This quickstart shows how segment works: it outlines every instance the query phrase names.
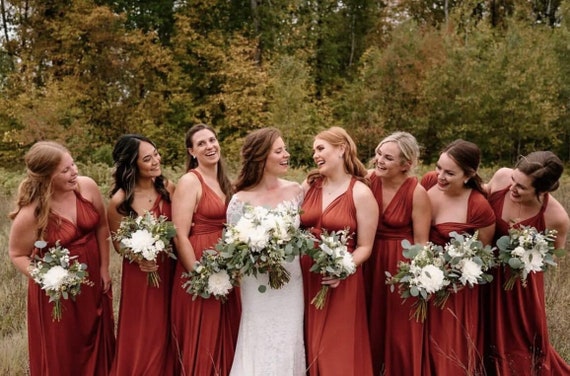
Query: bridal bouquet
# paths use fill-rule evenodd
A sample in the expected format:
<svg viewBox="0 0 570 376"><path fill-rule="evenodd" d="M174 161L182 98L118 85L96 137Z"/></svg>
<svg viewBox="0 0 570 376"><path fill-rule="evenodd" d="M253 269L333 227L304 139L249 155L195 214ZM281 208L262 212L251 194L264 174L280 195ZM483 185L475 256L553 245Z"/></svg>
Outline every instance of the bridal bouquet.
<svg viewBox="0 0 570 376"><path fill-rule="evenodd" d="M121 222L119 228L113 235L113 240L120 242L120 246L119 253L131 262L146 260L155 262L160 254L165 254L173 258L175 258L170 241L175 236L176 232L174 225L166 217L162 215L157 218L148 210L144 215L134 218L130 216L125 216ZM148 275L148 284L154 287L158 287L160 282L160 278L157 272L150 272Z"/></svg>
<svg viewBox="0 0 570 376"><path fill-rule="evenodd" d="M400 261L398 264L398 269L396 274L392 276L389 272L386 272L387 278L386 283L390 285L391 291L394 291L394 285L398 285L400 295L404 300L411 297L418 299L414 304L415 310L410 314L410 318L414 318L418 321L423 322L426 316L428 300L434 297L436 304L442 306L449 295L448 287L451 282L449 276L449 271L446 267L442 252L442 248L429 242L425 245L413 245L407 240L402 240L403 256L411 261Z"/></svg>
<svg viewBox="0 0 570 376"><path fill-rule="evenodd" d="M290 274L281 263L290 262L305 249L313 246L313 240L309 233L300 229L300 214L297 205L292 202L283 202L273 209L245 204L242 215L235 225L227 225L216 248L227 265L228 269L240 275L249 275L268 274L270 288L279 289L289 282ZM261 285L258 290L262 292L266 291L266 285Z"/></svg>
<svg viewBox="0 0 570 376"><path fill-rule="evenodd" d="M313 264L309 271L340 279L345 279L356 272L356 266L351 254L348 250L347 245L348 241L351 237L346 228L345 230L328 232L324 229L317 241L319 243L318 247L314 247L307 250L307 254L313 259ZM328 292L330 288L329 285L323 285L311 302L317 309L322 309L325 305Z"/></svg>
<svg viewBox="0 0 570 376"><path fill-rule="evenodd" d="M497 240L498 254L499 263L510 270L510 275L504 285L504 290L512 290L517 279L520 279L523 286L526 286L527 277L529 273L544 271L550 266L557 266L553 256L561 256L565 251L555 249L554 244L557 232L554 230L547 230L540 232L534 227L521 226L520 228L511 228L508 235L503 236Z"/></svg>
<svg viewBox="0 0 570 376"><path fill-rule="evenodd" d="M466 286L472 287L477 284L484 284L493 281L493 276L488 271L495 266L494 248L488 245L484 246L482 242L478 240L478 231L474 235L466 234L459 234L454 231L449 234L451 239L443 248L443 256L449 268L448 275L451 281L454 291Z"/></svg>
<svg viewBox="0 0 570 376"><path fill-rule="evenodd" d="M70 256L67 248L61 247L58 240L55 246L46 251L42 257L35 255L29 269L32 279L44 290L49 298L49 302L53 302L52 317L54 321L60 321L62 317L61 299L70 299L75 300L75 297L81 293L81 285L84 284L92 286L93 284L88 278L87 265L74 260L78 256ZM39 249L45 248L48 244L44 241L36 241L34 246Z"/></svg>
<svg viewBox="0 0 570 376"><path fill-rule="evenodd" d="M192 295L194 300L198 297L206 299L212 296L223 302L227 299L227 296L233 287L237 282L234 277L234 273L228 271L224 261L217 251L209 249L203 252L200 260L196 262L195 267L192 271L183 274L182 276L188 278L182 285L186 292Z"/></svg>

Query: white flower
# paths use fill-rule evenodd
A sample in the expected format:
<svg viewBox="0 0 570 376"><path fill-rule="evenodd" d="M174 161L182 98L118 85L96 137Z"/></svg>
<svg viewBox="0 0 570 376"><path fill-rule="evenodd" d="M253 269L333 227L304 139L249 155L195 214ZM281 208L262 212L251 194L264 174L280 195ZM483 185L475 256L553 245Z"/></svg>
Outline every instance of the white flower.
<svg viewBox="0 0 570 376"><path fill-rule="evenodd" d="M450 257L460 257L464 255L464 251L460 246L459 248L453 245L448 245L446 248L447 251Z"/></svg>
<svg viewBox="0 0 570 376"><path fill-rule="evenodd" d="M207 291L211 294L218 296L224 296L228 294L232 287L228 273L224 270L219 271L213 274L209 277L208 282Z"/></svg>
<svg viewBox="0 0 570 376"><path fill-rule="evenodd" d="M427 293L434 293L441 289L444 285L444 274L442 270L437 267L433 265L427 265L421 269L421 273L417 278L418 285L424 288Z"/></svg>
<svg viewBox="0 0 570 376"><path fill-rule="evenodd" d="M54 266L47 271L43 277L43 284L42 288L46 290L58 290L64 283L69 274L67 270L62 267L57 265L58 266Z"/></svg>
<svg viewBox="0 0 570 376"><path fill-rule="evenodd" d="M478 284L478 279L483 272L482 271L481 265L478 264L469 259L464 259L460 261L458 265L461 271L461 275L460 280L463 285L467 285L467 281L472 285Z"/></svg>
<svg viewBox="0 0 570 376"><path fill-rule="evenodd" d="M141 229L143 230L138 230L133 233L130 238L123 239L121 242L127 247L132 249L136 253L143 253L154 246L155 239L149 231L145 229Z"/></svg>
<svg viewBox="0 0 570 376"><path fill-rule="evenodd" d="M524 248L520 246L519 246L514 249L513 249L511 253L513 256L522 257L524 256L526 252Z"/></svg>
<svg viewBox="0 0 570 376"><path fill-rule="evenodd" d="M159 239L155 242L154 246L158 252L163 251L166 247L166 246L162 240L160 239Z"/></svg>
<svg viewBox="0 0 570 376"><path fill-rule="evenodd" d="M353 259L352 255L348 252L344 252L343 255L342 261L342 265L343 269L347 271L347 273L352 274L356 271L356 266Z"/></svg>
<svg viewBox="0 0 570 376"><path fill-rule="evenodd" d="M525 253L522 257L522 261L524 262L524 266L525 274L527 274L530 272L538 272L542 270L543 262L543 257L541 253L534 249Z"/></svg>

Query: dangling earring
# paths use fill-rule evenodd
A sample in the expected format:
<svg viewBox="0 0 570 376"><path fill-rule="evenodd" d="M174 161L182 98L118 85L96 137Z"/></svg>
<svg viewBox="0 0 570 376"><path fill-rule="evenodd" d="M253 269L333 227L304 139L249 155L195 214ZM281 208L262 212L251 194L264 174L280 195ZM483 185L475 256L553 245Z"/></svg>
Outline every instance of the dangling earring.
<svg viewBox="0 0 570 376"><path fill-rule="evenodd" d="M470 179L471 178L467 179L464 181L464 185L467 185Z"/></svg>

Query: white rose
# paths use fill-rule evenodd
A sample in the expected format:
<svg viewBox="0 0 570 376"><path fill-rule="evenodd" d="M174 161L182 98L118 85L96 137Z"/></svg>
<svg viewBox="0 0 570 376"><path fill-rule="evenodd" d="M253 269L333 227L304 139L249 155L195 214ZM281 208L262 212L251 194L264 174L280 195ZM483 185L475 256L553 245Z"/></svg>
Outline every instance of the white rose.
<svg viewBox="0 0 570 376"><path fill-rule="evenodd" d="M511 255L513 256L520 257L518 258L523 257L523 256L526 252L524 248L520 246L517 247L511 251Z"/></svg>

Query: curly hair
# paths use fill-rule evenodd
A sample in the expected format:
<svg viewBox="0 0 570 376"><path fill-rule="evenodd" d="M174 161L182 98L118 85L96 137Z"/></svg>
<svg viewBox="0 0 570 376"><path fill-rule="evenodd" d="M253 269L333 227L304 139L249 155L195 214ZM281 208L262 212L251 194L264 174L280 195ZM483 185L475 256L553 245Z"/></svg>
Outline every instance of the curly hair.
<svg viewBox="0 0 570 376"><path fill-rule="evenodd" d="M344 128L334 126L317 134L313 139L320 139L325 141L336 147L345 146L345 151L343 155L344 167L345 172L353 176L358 180L368 185L370 184L367 178L366 179L367 170L363 163L358 158L356 144ZM312 185L321 175L318 170L314 170L308 173L307 182Z"/></svg>
<svg viewBox="0 0 570 376"><path fill-rule="evenodd" d="M185 136L185 143L187 159L186 164L186 170L187 172L199 166L199 161L190 154L189 149L193 147L193 136L198 132L204 130L209 130L217 139L217 134L213 128L203 123L199 123L191 127L187 132ZM217 169L217 180L221 190L225 195L227 202L231 197L233 190L232 185L227 173L224 159L220 153Z"/></svg>
<svg viewBox="0 0 570 376"><path fill-rule="evenodd" d="M136 211L131 207L134 199L134 191L137 177L139 172L137 162L139 154L139 147L142 142L147 142L156 148L156 146L151 140L144 136L137 134L126 134L119 137L113 149L112 155L115 167L113 174L114 183L110 193L111 198L117 191L122 189L125 194L125 199L118 205L117 210L120 214L125 215L136 216ZM154 186L156 190L166 202L170 202L170 195L166 187L168 181L162 174L154 179Z"/></svg>
<svg viewBox="0 0 570 376"><path fill-rule="evenodd" d="M50 208L50 201L53 193L52 182L52 177L65 154L70 154L67 148L57 142L51 141L39 141L34 144L25 155L24 159L26 167L26 175L22 182L20 183L16 200L16 209L9 214L9 218L13 220L23 207L32 203L36 203L34 214L38 222L38 236L42 239L48 223Z"/></svg>
<svg viewBox="0 0 570 376"><path fill-rule="evenodd" d="M235 191L244 190L255 186L261 181L267 158L271 151L273 145L276 140L281 137L281 133L278 129L271 127L266 127L253 131L247 135L241 150L242 163L238 177L234 185Z"/></svg>

